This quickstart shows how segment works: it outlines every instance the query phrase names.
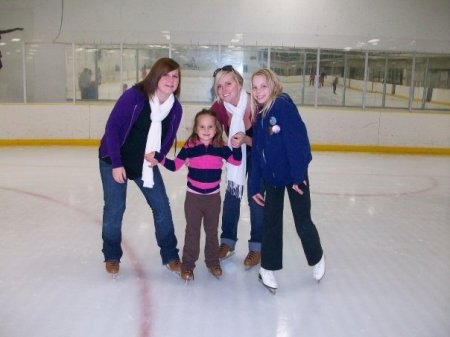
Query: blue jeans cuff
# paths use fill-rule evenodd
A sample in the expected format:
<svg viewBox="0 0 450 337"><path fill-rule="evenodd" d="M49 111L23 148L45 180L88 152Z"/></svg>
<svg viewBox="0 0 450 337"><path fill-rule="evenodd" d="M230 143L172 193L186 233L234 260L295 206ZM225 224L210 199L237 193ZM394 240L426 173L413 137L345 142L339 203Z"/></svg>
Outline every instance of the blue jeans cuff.
<svg viewBox="0 0 450 337"><path fill-rule="evenodd" d="M250 242L250 240L248 244L249 248L249 251L255 251L260 252L261 250L261 242Z"/></svg>
<svg viewBox="0 0 450 337"><path fill-rule="evenodd" d="M231 247L232 250L236 249L235 248L236 241L234 240L229 239L225 238L221 238L221 244L226 244Z"/></svg>

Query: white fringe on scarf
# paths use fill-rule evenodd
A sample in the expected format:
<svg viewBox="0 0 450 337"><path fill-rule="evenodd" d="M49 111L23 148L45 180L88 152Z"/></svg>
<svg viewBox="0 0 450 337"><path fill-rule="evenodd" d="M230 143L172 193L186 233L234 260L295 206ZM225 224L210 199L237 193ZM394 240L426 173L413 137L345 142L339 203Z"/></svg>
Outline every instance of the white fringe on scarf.
<svg viewBox="0 0 450 337"><path fill-rule="evenodd" d="M241 148L242 154L242 160L240 165L238 166L226 163L227 177L227 191L231 193L234 197L242 198L245 183L246 171L246 145L242 144ZM232 150L231 139L237 132L242 132L245 134L244 116L247 105L247 92L242 88L240 93L240 97L237 107L224 101L224 105L227 111L231 113L232 116L230 125L228 141L228 145Z"/></svg>

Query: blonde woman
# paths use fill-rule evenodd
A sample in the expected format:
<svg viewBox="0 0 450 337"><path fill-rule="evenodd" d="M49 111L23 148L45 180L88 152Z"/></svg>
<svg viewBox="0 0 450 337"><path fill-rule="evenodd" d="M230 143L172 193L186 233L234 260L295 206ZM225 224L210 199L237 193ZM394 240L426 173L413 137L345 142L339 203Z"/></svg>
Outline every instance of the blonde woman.
<svg viewBox="0 0 450 337"><path fill-rule="evenodd" d="M228 144L231 148L231 142L233 138L238 141L242 151L243 160L238 167L228 164L226 167L227 171L226 176L227 186L222 209L222 232L220 236L219 257L225 259L234 254L237 237L241 201L246 182L246 175L251 173L251 164L250 159L252 143L252 130L250 96L243 87L243 78L239 72L230 65L218 69L214 72L216 100L210 109L215 111L224 131L228 137ZM243 262L247 270L259 264L260 260L261 241L263 214L263 209L252 198L248 197L248 202L250 210L250 237L248 244L249 251Z"/></svg>
<svg viewBox="0 0 450 337"><path fill-rule="evenodd" d="M283 210L285 190L287 189L297 234L301 240L308 264L313 267L313 277L319 282L325 273L325 260L318 232L311 218L311 203L308 174L308 166L312 158L309 141L306 128L294 103L288 95L282 92L282 86L275 74L270 69L260 69L252 75L252 109L255 115L252 158L252 172L249 189L249 193L258 204L264 207L264 219L262 240L261 263L259 279L273 294L279 286L275 278L274 271L282 269L283 225ZM260 189L260 183L262 178L265 191Z"/></svg>

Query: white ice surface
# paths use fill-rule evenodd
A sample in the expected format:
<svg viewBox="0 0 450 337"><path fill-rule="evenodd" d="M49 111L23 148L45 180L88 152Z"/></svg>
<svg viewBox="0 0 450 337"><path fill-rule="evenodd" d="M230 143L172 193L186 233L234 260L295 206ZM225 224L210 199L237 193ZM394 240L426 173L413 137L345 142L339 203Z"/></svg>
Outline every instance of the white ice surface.
<svg viewBox="0 0 450 337"><path fill-rule="evenodd" d="M314 281L295 231L288 202L285 209L284 269L275 273L280 287L274 297L257 280L257 268L245 272L242 262L246 254L249 234L249 207L243 202L236 255L223 262L224 275L220 281L208 274L201 255L195 270L195 280L187 285L162 267L155 238L152 215L134 183L129 183L127 208L123 224L124 253L119 277L114 281L105 273L101 247L102 192L98 170L97 149L93 147L0 147L0 337L249 337L381 337L449 337L450 328L450 157L316 152L310 168L313 219L319 231L327 259L327 273L319 285ZM184 218L185 170L174 173L163 170L181 250L184 237Z"/></svg>

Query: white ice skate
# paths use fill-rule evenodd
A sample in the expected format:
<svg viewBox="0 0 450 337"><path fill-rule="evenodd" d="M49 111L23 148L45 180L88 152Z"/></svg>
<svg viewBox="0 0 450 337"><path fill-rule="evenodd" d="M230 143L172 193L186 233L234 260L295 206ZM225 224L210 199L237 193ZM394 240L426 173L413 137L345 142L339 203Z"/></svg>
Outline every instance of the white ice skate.
<svg viewBox="0 0 450 337"><path fill-rule="evenodd" d="M322 279L325 273L325 267L326 269L325 261L325 257L323 254L322 257L320 261L315 265L313 267L313 275L314 279L318 282Z"/></svg>
<svg viewBox="0 0 450 337"><path fill-rule="evenodd" d="M266 288L274 295L276 294L276 291L278 287L278 285L274 275L274 271L263 269L265 268L260 267L259 274L259 280L263 285Z"/></svg>

